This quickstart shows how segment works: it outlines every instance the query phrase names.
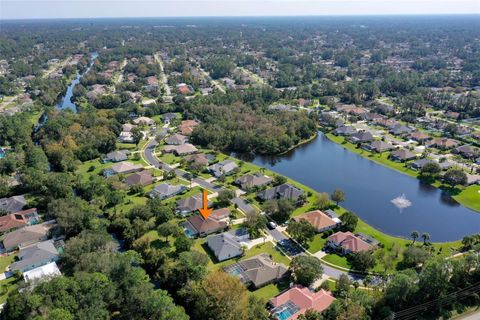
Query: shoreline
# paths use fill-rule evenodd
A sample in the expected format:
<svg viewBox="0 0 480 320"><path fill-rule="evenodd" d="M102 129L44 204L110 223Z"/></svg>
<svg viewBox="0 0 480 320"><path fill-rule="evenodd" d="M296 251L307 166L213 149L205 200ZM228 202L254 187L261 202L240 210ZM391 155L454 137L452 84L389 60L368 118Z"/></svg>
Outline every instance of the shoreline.
<svg viewBox="0 0 480 320"><path fill-rule="evenodd" d="M379 161L373 157L366 156L365 154L370 155L382 155L379 153L374 153L367 150L362 149L358 149L354 147L348 141L346 144L340 143L333 137L338 138L331 133L327 133L322 131L324 134L330 141L339 145L345 149L350 151L366 159L375 163L409 176L413 178L418 179L418 172L408 168L403 167L404 170L402 170L382 161ZM462 200L465 195L465 193L462 197L462 193L469 192L469 188L473 190L478 188L480 192L480 189L474 185L466 186L459 194L455 195L451 195L446 191L440 187L441 183L437 180L433 183L427 183L430 185L446 193L450 196L461 205L475 212L476 213L480 214L480 209L475 207L474 205L469 202ZM339 139L344 137L338 137Z"/></svg>

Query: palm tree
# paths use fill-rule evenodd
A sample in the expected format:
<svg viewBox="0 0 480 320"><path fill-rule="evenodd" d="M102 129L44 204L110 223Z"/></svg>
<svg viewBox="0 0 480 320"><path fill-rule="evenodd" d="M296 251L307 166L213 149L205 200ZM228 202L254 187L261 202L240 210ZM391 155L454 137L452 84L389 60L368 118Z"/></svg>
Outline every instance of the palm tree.
<svg viewBox="0 0 480 320"><path fill-rule="evenodd" d="M410 236L411 236L412 240L413 240L412 244L414 244L416 240L419 236L419 232L417 231L413 231Z"/></svg>
<svg viewBox="0 0 480 320"><path fill-rule="evenodd" d="M429 233L425 233L427 232L423 233L421 237L422 237L423 241L423 244L426 245L426 243L430 238L430 237Z"/></svg>

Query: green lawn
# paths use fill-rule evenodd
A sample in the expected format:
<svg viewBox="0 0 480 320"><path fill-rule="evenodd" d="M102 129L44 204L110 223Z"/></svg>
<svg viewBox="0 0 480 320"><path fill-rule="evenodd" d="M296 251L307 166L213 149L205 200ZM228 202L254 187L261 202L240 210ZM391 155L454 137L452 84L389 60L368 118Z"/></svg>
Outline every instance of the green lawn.
<svg viewBox="0 0 480 320"><path fill-rule="evenodd" d="M17 289L21 278L17 278L14 276L10 277L10 278L0 281L0 304L2 304L6 302L9 293Z"/></svg>
<svg viewBox="0 0 480 320"><path fill-rule="evenodd" d="M250 291L250 293L258 298L262 299L266 301L270 300L272 298L277 295L281 292L289 287L289 283L287 282L280 282L282 283L278 283L270 284L254 291Z"/></svg>
<svg viewBox="0 0 480 320"><path fill-rule="evenodd" d="M12 255L4 256L0 256L0 273L1 273L5 272L7 267L15 260L16 254L10 254Z"/></svg>
<svg viewBox="0 0 480 320"><path fill-rule="evenodd" d="M327 242L327 238L322 238L322 234L316 234L312 241L310 242L309 243L308 251L312 253L315 253L323 249L326 242Z"/></svg>
<svg viewBox="0 0 480 320"><path fill-rule="evenodd" d="M465 206L473 210L480 212L480 185L473 185L466 188L459 194L455 196L453 196L454 199Z"/></svg>
<svg viewBox="0 0 480 320"><path fill-rule="evenodd" d="M337 255L338 254L329 254L325 256L321 259L323 260L330 263L344 268L349 269L352 267L346 257Z"/></svg>

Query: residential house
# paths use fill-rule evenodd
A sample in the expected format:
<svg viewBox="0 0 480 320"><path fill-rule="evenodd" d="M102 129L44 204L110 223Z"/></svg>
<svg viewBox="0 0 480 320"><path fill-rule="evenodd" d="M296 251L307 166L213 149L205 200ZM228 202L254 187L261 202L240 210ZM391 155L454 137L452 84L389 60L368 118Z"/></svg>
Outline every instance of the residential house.
<svg viewBox="0 0 480 320"><path fill-rule="evenodd" d="M224 261L241 255L245 252L242 247L244 246L246 242L250 240L248 232L246 229L237 229L215 235L212 235L207 238L207 244L210 249L216 257L218 261Z"/></svg>
<svg viewBox="0 0 480 320"><path fill-rule="evenodd" d="M162 114L162 118L165 123L168 124L169 124L174 120L178 118L177 114L173 113L164 113L166 114Z"/></svg>
<svg viewBox="0 0 480 320"><path fill-rule="evenodd" d="M185 157L185 159L187 162L194 163L201 166L206 166L209 164L210 160L205 154L201 153L199 154L189 155Z"/></svg>
<svg viewBox="0 0 480 320"><path fill-rule="evenodd" d="M407 126L401 124L397 124L391 127L390 126L389 132L394 135L400 136L404 135L409 134L413 131L413 129Z"/></svg>
<svg viewBox="0 0 480 320"><path fill-rule="evenodd" d="M346 136L350 136L353 135L357 133L357 130L352 126L341 126L332 131L334 135Z"/></svg>
<svg viewBox="0 0 480 320"><path fill-rule="evenodd" d="M364 148L368 150L373 151L380 153L391 150L395 147L393 145L387 142L381 141L373 141L371 144L367 145L364 146Z"/></svg>
<svg viewBox="0 0 480 320"><path fill-rule="evenodd" d="M288 183L286 183L262 191L257 194L259 198L263 200L280 199L280 198L294 200L295 202L298 198L304 194L304 191Z"/></svg>
<svg viewBox="0 0 480 320"><path fill-rule="evenodd" d="M418 131L411 133L409 136L409 138L416 141L420 143L422 143L429 139L430 137L429 135L425 133L420 131Z"/></svg>
<svg viewBox="0 0 480 320"><path fill-rule="evenodd" d="M121 174L127 174L137 172L142 170L144 168L140 165L136 165L130 162L120 162L107 169L104 169L103 174L107 177L114 175Z"/></svg>
<svg viewBox="0 0 480 320"><path fill-rule="evenodd" d="M453 148L459 145L461 143L458 141L453 139L447 138L436 138L427 142L427 146L434 147L438 148L439 149L445 150Z"/></svg>
<svg viewBox="0 0 480 320"><path fill-rule="evenodd" d="M377 125L388 128L393 127L399 124L398 123L398 122L394 120L386 118L382 118L384 119L374 119L373 123L374 122Z"/></svg>
<svg viewBox="0 0 480 320"><path fill-rule="evenodd" d="M4 237L3 242L4 247L7 252L12 251L20 247L21 248L38 242L47 240L48 238L50 229L54 226L54 222L50 221L40 224L26 226L22 228L16 230L9 233Z"/></svg>
<svg viewBox="0 0 480 320"><path fill-rule="evenodd" d="M390 158L394 161L403 162L417 158L416 157L416 155L410 151L406 149L399 149L390 153Z"/></svg>
<svg viewBox="0 0 480 320"><path fill-rule="evenodd" d="M196 210L203 207L203 198L201 194L196 194L198 195L191 196L187 198L178 200L176 204L177 205L176 210L181 214L187 214ZM209 200L209 205L211 205L211 203Z"/></svg>
<svg viewBox="0 0 480 320"><path fill-rule="evenodd" d="M350 142L355 144L360 143L365 143L374 141L374 137L373 136L370 132L366 131L361 131L352 135L349 139Z"/></svg>
<svg viewBox="0 0 480 320"><path fill-rule="evenodd" d="M199 125L199 122L195 120L186 120L182 121L179 127L180 130L182 134L186 135L190 135L193 131L194 128Z"/></svg>
<svg viewBox="0 0 480 320"><path fill-rule="evenodd" d="M252 188L264 186L272 182L273 179L258 172L254 174L248 174L244 175L236 180L235 184L239 185L242 189L247 190Z"/></svg>
<svg viewBox="0 0 480 320"><path fill-rule="evenodd" d="M155 125L155 121L153 119L146 117L142 117L144 116L137 118L132 121L137 125L146 125L151 126Z"/></svg>
<svg viewBox="0 0 480 320"><path fill-rule="evenodd" d="M152 198L166 199L174 196L181 193L185 190L186 190L186 187L182 185L173 185L164 183L156 186L155 187L150 193L149 196Z"/></svg>
<svg viewBox="0 0 480 320"><path fill-rule="evenodd" d="M132 132L133 129L137 128L137 126L132 124L127 123L122 125L122 131L125 132Z"/></svg>
<svg viewBox="0 0 480 320"><path fill-rule="evenodd" d="M375 121L377 119L381 119L385 118L385 117L379 114L375 113L367 113L362 117L367 121L372 122L370 121Z"/></svg>
<svg viewBox="0 0 480 320"><path fill-rule="evenodd" d="M458 154L459 154L463 157L469 159L473 159L477 157L480 153L480 149L471 145L464 145L456 148L451 152Z"/></svg>
<svg viewBox="0 0 480 320"><path fill-rule="evenodd" d="M20 249L18 255L18 261L16 261L9 266L9 271L16 271L18 270L22 272L28 271L59 260L59 253L55 245L53 240L49 240L40 242L34 244Z"/></svg>
<svg viewBox="0 0 480 320"><path fill-rule="evenodd" d="M427 164L432 163L436 163L433 161L428 159L422 158L410 163L409 165L412 169L416 170L420 170Z"/></svg>
<svg viewBox="0 0 480 320"><path fill-rule="evenodd" d="M357 235L356 235L351 232L344 232L340 231L333 234L328 237L327 246L334 249L340 250L344 254L355 253L372 250L374 246L363 239Z"/></svg>
<svg viewBox="0 0 480 320"><path fill-rule="evenodd" d="M240 279L246 286L250 286L256 289L260 288L269 284L274 283L286 278L289 274L288 267L280 263L275 263L269 255L265 253L262 253L251 258L240 261L224 268L224 271Z"/></svg>
<svg viewBox="0 0 480 320"><path fill-rule="evenodd" d="M304 314L307 310L311 309L318 312L321 312L325 310L336 300L331 293L322 289L316 292L311 291L310 289L299 285L295 285L288 290L271 299L269 303L273 306L273 309L270 311L274 319L291 320L296 320L300 315Z"/></svg>
<svg viewBox="0 0 480 320"><path fill-rule="evenodd" d="M224 221L228 220L231 214L231 212L229 208L221 208L219 209L213 210L210 215L209 218L212 218L218 221Z"/></svg>
<svg viewBox="0 0 480 320"><path fill-rule="evenodd" d="M154 181L154 179L149 171L140 171L142 172L138 172L134 173L126 178L124 182L129 186L135 185L139 185L146 186L152 184Z"/></svg>
<svg viewBox="0 0 480 320"><path fill-rule="evenodd" d="M38 223L40 219L37 212L36 208L20 211L2 216L0 216L0 233L6 232L26 226L31 225Z"/></svg>
<svg viewBox="0 0 480 320"><path fill-rule="evenodd" d="M220 231L224 231L228 226L225 221L219 221L211 217L209 217L206 219L199 215L191 215L188 219L183 225L186 229L186 233L190 236L194 236L194 237L198 236L202 237L210 234L219 232Z"/></svg>
<svg viewBox="0 0 480 320"><path fill-rule="evenodd" d="M23 195L18 195L20 196L14 196L7 198L1 198L0 201L0 210L2 210L11 213L21 211L26 204L26 200Z"/></svg>
<svg viewBox="0 0 480 320"><path fill-rule="evenodd" d="M169 145L180 145L184 144L188 141L188 137L180 134L173 134L165 139L165 143Z"/></svg>
<svg viewBox="0 0 480 320"><path fill-rule="evenodd" d="M190 86L184 83L181 83L176 86L177 91L181 94L184 95L188 95L194 92L193 88Z"/></svg>
<svg viewBox="0 0 480 320"><path fill-rule="evenodd" d="M177 156L181 156L193 154L198 152L198 149L194 146L191 144L187 143L185 144L184 144L176 146L165 146L164 149L165 152L172 152L176 154ZM171 148L166 148L168 147L173 147Z"/></svg>
<svg viewBox="0 0 480 320"><path fill-rule="evenodd" d="M123 131L119 133L118 141L119 141L123 143L134 143L135 141L134 137L132 132Z"/></svg>
<svg viewBox="0 0 480 320"><path fill-rule="evenodd" d="M325 213L319 210L315 210L303 214L293 218L296 222L303 220L307 221L309 223L314 227L317 232L322 232L328 230L334 229L341 224L341 220L337 217L338 218L332 218Z"/></svg>
<svg viewBox="0 0 480 320"><path fill-rule="evenodd" d="M114 162L119 162L123 161L128 160L128 156L130 153L130 151L126 150L117 150L119 151L114 151L106 154L103 158L102 161L103 163Z"/></svg>
<svg viewBox="0 0 480 320"><path fill-rule="evenodd" d="M212 165L208 167L208 170L217 178L223 175L228 175L233 173L238 167L238 166L235 161L229 160L225 160L220 162L219 162Z"/></svg>
<svg viewBox="0 0 480 320"><path fill-rule="evenodd" d="M55 261L49 263L39 267L23 272L23 277L26 283L33 284L37 284L42 281L49 280L53 278L62 275Z"/></svg>

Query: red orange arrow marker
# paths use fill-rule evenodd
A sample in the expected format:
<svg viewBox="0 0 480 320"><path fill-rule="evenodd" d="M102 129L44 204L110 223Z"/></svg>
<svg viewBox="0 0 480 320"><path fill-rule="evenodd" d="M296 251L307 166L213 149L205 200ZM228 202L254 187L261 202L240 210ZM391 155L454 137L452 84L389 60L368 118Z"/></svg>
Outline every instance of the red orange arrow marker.
<svg viewBox="0 0 480 320"><path fill-rule="evenodd" d="M212 209L210 208L208 208L208 202L207 191L205 190L203 190L203 208L200 208L198 209L200 213L205 220L208 218L212 211Z"/></svg>

